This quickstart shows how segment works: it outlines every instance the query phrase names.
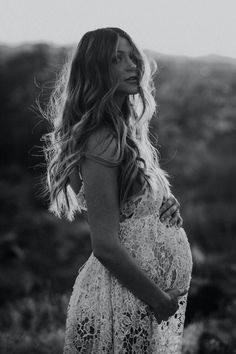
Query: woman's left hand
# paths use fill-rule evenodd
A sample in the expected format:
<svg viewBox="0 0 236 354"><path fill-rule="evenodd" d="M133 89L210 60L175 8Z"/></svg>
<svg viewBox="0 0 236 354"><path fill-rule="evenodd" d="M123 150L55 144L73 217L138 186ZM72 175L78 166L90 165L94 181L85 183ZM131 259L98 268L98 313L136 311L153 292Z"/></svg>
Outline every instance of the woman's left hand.
<svg viewBox="0 0 236 354"><path fill-rule="evenodd" d="M162 223L163 222L169 221L169 225L172 226L174 225L178 227L179 229L183 224L183 220L181 216L179 211L180 207L180 205L178 201L174 196L172 193L169 198L164 201L163 202L161 207L159 211L160 215L160 219Z"/></svg>

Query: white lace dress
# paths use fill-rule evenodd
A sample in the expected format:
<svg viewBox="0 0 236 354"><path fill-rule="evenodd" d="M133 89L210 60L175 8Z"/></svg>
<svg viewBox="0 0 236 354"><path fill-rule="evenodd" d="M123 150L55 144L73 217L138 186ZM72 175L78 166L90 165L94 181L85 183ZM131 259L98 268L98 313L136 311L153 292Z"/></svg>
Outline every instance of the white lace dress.
<svg viewBox="0 0 236 354"><path fill-rule="evenodd" d="M94 354L107 353L123 354L127 353L148 354L181 354L182 338L187 298L187 293L179 301L179 310L167 321L162 321L159 325L149 306L134 295L115 278L99 261L92 253L86 262L80 269L74 285L68 308L66 327L64 354L90 353ZM159 211L163 198L163 191L160 184L158 196L154 198L147 187L142 195L128 201L120 212L120 222L119 239L139 265L156 284L163 290L176 287L180 289L189 288L192 270L192 258L189 244L184 228L169 227L159 221ZM86 203L84 193L83 183L77 198L82 208L86 210Z"/></svg>

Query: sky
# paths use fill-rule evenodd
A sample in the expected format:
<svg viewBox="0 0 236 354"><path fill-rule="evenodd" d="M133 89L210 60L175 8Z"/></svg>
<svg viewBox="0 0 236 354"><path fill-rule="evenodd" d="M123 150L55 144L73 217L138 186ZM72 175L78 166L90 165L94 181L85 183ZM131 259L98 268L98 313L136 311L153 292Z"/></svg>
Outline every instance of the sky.
<svg viewBox="0 0 236 354"><path fill-rule="evenodd" d="M140 48L153 50L164 54L193 56L192 57L215 54L236 58L236 0L111 0L0 0L0 43L14 45L24 43L47 42L62 45L67 45L77 43L85 32L101 27L120 27L130 34L134 41Z"/></svg>

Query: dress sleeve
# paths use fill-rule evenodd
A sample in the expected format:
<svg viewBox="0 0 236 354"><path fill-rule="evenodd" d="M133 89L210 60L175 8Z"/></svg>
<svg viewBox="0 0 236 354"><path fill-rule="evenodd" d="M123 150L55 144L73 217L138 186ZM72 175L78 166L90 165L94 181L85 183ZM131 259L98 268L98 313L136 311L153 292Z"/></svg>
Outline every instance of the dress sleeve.
<svg viewBox="0 0 236 354"><path fill-rule="evenodd" d="M85 151L81 153L81 158L87 158L93 160L98 163L102 164L109 167L114 167L120 165L122 158L117 143L116 139L114 138L112 134L104 130L100 130L91 134L88 139L86 145Z"/></svg>

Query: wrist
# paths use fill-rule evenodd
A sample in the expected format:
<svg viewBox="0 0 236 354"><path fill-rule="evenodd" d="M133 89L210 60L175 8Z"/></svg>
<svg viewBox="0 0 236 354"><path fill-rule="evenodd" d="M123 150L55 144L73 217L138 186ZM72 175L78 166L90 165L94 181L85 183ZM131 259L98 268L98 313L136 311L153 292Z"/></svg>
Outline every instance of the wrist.
<svg viewBox="0 0 236 354"><path fill-rule="evenodd" d="M153 311L157 311L160 310L164 305L165 307L166 299L167 295L166 294L164 291L160 290L159 290L158 294L154 297L155 301L156 302L154 302L150 305L151 309L155 310Z"/></svg>

